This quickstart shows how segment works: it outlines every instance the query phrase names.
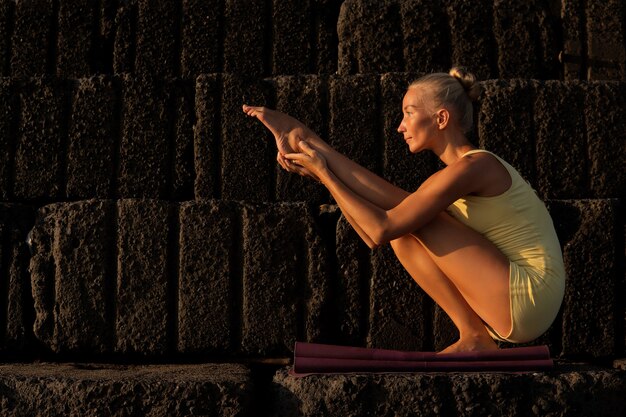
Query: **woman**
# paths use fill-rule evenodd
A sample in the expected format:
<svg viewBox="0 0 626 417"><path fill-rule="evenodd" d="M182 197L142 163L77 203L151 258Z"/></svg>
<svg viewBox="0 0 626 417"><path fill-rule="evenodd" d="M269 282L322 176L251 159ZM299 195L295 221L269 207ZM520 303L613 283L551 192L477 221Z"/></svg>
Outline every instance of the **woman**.
<svg viewBox="0 0 626 417"><path fill-rule="evenodd" d="M371 249L389 242L400 262L412 277L450 317L459 330L460 339L442 352L475 351L498 349L494 339L518 343L531 341L546 331L557 315L563 297L565 276L560 246L548 212L533 190L509 164L490 152L475 148L464 135L472 128L473 113L472 102L481 92L474 76L459 68L453 68L449 74L437 73L422 77L409 86L402 103L403 118L398 128L412 154L430 149L442 160L446 167L432 175L413 193L402 190L340 154L300 122L282 113L259 107L244 106L244 112L259 119L273 132L279 150L278 161L286 170L315 178L327 187L346 218Z"/></svg>

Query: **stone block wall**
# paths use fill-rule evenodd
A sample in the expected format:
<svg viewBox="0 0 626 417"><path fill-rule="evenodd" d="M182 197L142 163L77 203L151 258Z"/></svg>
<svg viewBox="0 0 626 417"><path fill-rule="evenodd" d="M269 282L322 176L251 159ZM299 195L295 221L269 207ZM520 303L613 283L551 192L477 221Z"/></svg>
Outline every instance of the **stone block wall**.
<svg viewBox="0 0 626 417"><path fill-rule="evenodd" d="M558 401L531 401L523 393L512 400L526 413L547 414L564 405L571 394L589 388L608 410L622 403L615 396L624 383L603 370L589 375L587 386L567 371L549 378L458 378L342 379L310 384L288 379L283 370L268 377L252 365L135 369L141 363L199 362L285 363L297 341L416 350L439 350L454 340L457 330L403 269L388 246L371 252L356 236L323 186L280 170L272 137L258 122L243 115L242 103L274 107L301 119L341 152L403 188L413 190L442 165L433 155L409 155L396 130L401 118L401 100L408 83L422 74L464 64L478 75L485 91L475 107L474 143L496 153L515 166L546 201L562 245L568 278L563 306L554 324L535 344L548 344L554 357L603 363L626 355L625 171L623 159L626 106L625 6L620 1L398 0L101 0L93 3L70 0L0 0L0 352L7 361L102 361L128 364L80 369L64 367L60 378L50 377L51 367L1 365L0 377L9 392L30 392L2 398L2 411L46 409L60 413L74 407L99 407L92 398L123 398L122 391L154 393L134 409L164 414L248 415L270 390L264 383L274 377L272 400L276 415L339 413L387 412L383 405L387 395L404 404L404 387L437 385L428 397L436 411L471 414L468 397L483 403L494 386L505 393L539 383L541 393L558 384ZM157 396L180 395L180 408L173 410ZM133 379L122 387L114 372L127 372ZM338 387L323 402L312 393L329 391L328 384ZM571 413L595 408L570 402ZM75 391L68 409L61 403Z"/></svg>

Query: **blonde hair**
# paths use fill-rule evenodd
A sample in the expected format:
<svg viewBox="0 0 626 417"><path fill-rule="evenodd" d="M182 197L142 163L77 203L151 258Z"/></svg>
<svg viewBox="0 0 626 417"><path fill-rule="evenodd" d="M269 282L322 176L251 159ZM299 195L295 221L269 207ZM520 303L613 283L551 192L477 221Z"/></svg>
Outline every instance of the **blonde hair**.
<svg viewBox="0 0 626 417"><path fill-rule="evenodd" d="M473 121L473 107L472 102L478 98L482 90L474 75L461 67L454 67L447 73L435 73L424 76L414 81L409 85L409 89L414 88L419 88L422 92L422 102L430 111L445 107L451 113L451 117L455 118L463 132L467 132L472 129Z"/></svg>

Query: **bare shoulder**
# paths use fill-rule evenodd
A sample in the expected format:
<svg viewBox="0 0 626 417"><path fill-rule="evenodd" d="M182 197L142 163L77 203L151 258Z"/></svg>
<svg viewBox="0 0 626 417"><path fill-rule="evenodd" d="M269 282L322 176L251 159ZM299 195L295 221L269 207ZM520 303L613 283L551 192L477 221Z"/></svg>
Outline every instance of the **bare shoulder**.
<svg viewBox="0 0 626 417"><path fill-rule="evenodd" d="M480 196L495 196L504 192L511 186L512 180L508 171L500 161L492 154L485 152L480 152L465 156L458 161L454 165L459 164L467 175L471 176L474 185L472 194Z"/></svg>

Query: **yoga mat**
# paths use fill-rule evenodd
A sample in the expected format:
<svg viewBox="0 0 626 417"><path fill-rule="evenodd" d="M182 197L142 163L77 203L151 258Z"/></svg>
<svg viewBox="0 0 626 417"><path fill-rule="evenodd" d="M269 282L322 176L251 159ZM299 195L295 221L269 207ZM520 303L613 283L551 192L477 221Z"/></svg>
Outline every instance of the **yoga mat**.
<svg viewBox="0 0 626 417"><path fill-rule="evenodd" d="M478 352L442 353L405 351L333 345L301 342L295 342L294 359L302 357L315 358L357 359L399 361L426 361L430 362L449 361L484 361L517 360L546 359L550 358L549 348L545 345L528 347L521 347Z"/></svg>
<svg viewBox="0 0 626 417"><path fill-rule="evenodd" d="M553 362L550 358L548 346L539 346L503 349L484 352L467 352L443 354L432 352L416 352L331 345L300 342L296 342L294 353L294 364L288 374L299 377L315 374L372 373L445 372L481 371L502 372L523 372L547 370L553 368Z"/></svg>

